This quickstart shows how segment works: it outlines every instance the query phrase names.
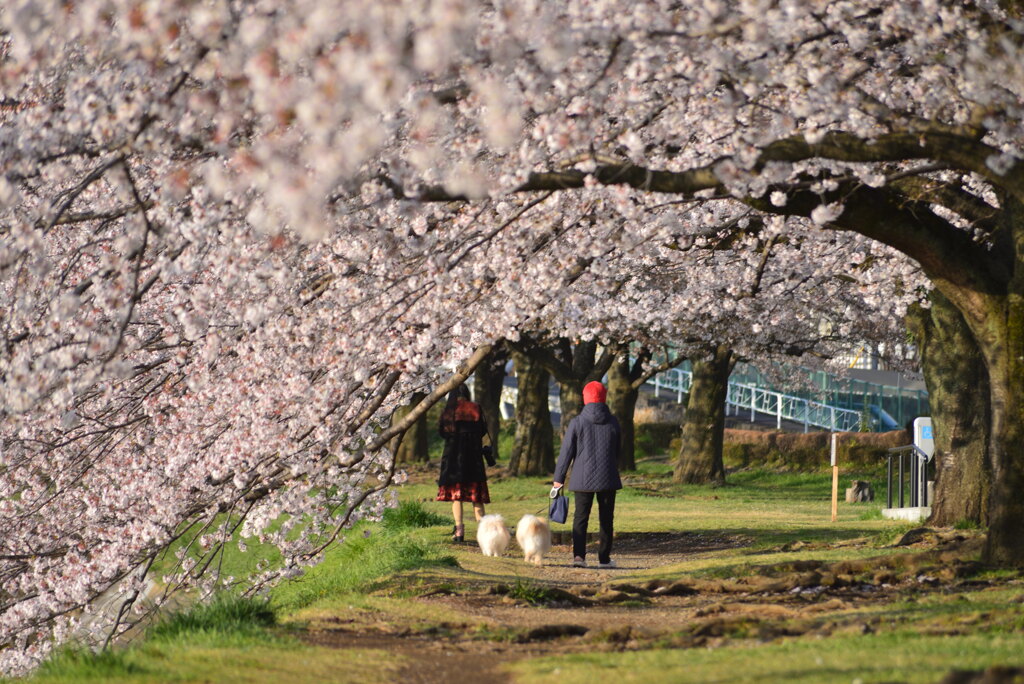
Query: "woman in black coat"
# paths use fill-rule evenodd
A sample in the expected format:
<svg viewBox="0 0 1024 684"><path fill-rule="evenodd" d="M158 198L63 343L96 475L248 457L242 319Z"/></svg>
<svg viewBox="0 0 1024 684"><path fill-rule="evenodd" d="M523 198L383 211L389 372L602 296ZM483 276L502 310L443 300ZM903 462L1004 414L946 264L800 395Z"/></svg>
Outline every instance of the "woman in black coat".
<svg viewBox="0 0 1024 684"><path fill-rule="evenodd" d="M463 385L450 393L439 423L439 431L445 442L438 481L439 489L436 501L452 501L454 522L453 541L464 541L464 530L462 502L467 501L473 503L474 514L477 521L485 514L484 504L490 502L484 463L485 457L492 466L491 448L483 446L482 441L487 429L479 404L470 401L468 388Z"/></svg>

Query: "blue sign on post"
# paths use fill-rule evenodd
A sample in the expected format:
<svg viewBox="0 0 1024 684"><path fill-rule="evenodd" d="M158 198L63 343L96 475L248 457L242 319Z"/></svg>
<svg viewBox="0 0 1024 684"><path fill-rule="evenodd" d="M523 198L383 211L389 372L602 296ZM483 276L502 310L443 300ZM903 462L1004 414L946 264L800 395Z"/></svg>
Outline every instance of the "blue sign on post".
<svg viewBox="0 0 1024 684"><path fill-rule="evenodd" d="M934 453L933 428L929 417L917 417L913 423L913 442L919 448L930 458Z"/></svg>

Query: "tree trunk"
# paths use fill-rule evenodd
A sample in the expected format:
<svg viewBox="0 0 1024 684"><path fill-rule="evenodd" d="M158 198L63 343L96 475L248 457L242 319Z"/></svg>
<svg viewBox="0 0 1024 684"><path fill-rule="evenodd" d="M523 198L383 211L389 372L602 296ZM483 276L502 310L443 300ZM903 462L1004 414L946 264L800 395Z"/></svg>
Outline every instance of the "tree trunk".
<svg viewBox="0 0 1024 684"><path fill-rule="evenodd" d="M682 431L682 441L674 471L674 480L681 483L698 484L724 484L725 476L722 450L724 441L725 403L729 375L733 366L731 349L721 344L710 358L693 361L693 378Z"/></svg>
<svg viewBox="0 0 1024 684"><path fill-rule="evenodd" d="M990 565L1024 567L1024 534L1020 533L1024 518L1024 376L1024 205L1012 196L1004 195L999 199L1003 204L997 238L1007 238L998 248L1012 250L1012 260L1008 260L1010 271L1005 291L972 289L934 278L936 285L961 312L985 360L990 390L989 462L992 478L988 509L988 532L983 558Z"/></svg>
<svg viewBox="0 0 1024 684"><path fill-rule="evenodd" d="M560 433L563 437L570 421L579 414L583 407L582 391L583 383L578 380L574 379L567 382L558 382L559 390L560 420Z"/></svg>
<svg viewBox="0 0 1024 684"><path fill-rule="evenodd" d="M524 336L517 347L517 352L530 354L532 362L542 364L559 384L560 400L560 432L563 436L569 424L579 413L583 407L582 392L584 385L593 380L599 380L605 373L614 355L607 348L598 360L597 355L599 343L595 340L573 342L565 338L553 340L532 340Z"/></svg>
<svg viewBox="0 0 1024 684"><path fill-rule="evenodd" d="M1012 236L1013 270L1002 310L988 312L989 330L995 329L995 334L976 334L987 364L991 390L991 434L990 463L992 468L993 484L990 498L988 534L984 557L987 562L998 565L1024 567L1024 535L1020 532L1024 521L1024 393L1024 203L1011 197L1004 198L1003 227Z"/></svg>
<svg viewBox="0 0 1024 684"><path fill-rule="evenodd" d="M583 407L582 391L585 384L593 380L599 380L605 369L597 366L597 352L598 344L595 340L572 343L562 338L559 345L562 360L568 366L571 377L567 377L564 372L558 381L560 390L560 433L563 437L570 422L579 414Z"/></svg>
<svg viewBox="0 0 1024 684"><path fill-rule="evenodd" d="M988 374L981 353L962 316L941 292L932 291L930 308L917 310L908 317L908 325L915 334L929 396L932 422L934 429L936 478L935 493L930 523L949 526L961 521L969 521L983 525L987 524L988 501L991 483L991 471L988 461L990 419Z"/></svg>
<svg viewBox="0 0 1024 684"><path fill-rule="evenodd" d="M991 434L990 461L992 469L992 487L989 502L989 527L984 559L994 565L1024 567L1024 537L1021 533L1021 526L1024 521L1024 414L1024 404L1021 400L1021 392L1024 385L1024 363L1021 359L1024 354L1024 292L1009 297L1006 333L1006 346L1002 352L997 348L986 350L991 388Z"/></svg>
<svg viewBox="0 0 1024 684"><path fill-rule="evenodd" d="M633 381L628 353L616 358L610 367L608 373L608 406L614 416L618 419L621 430L621 444L619 464L620 471L631 471L636 469L635 456L635 433L634 412L640 390L632 388Z"/></svg>
<svg viewBox="0 0 1024 684"><path fill-rule="evenodd" d="M425 463L429 461L428 442L428 427L425 413L411 425L400 438L394 449L396 463ZM426 395L422 393L415 393L408 404L397 409L392 415L392 425L398 422L408 414Z"/></svg>
<svg viewBox="0 0 1024 684"><path fill-rule="evenodd" d="M525 354L514 352L513 357L515 365L518 389L515 438L508 468L512 475L544 475L554 471L553 432L548 401L550 374L543 366Z"/></svg>
<svg viewBox="0 0 1024 684"><path fill-rule="evenodd" d="M505 368L508 358L508 353L503 347L498 347L489 356L475 371L473 394L475 400L480 406L486 422L495 460L499 457L498 440L500 429L500 414L501 394L503 387L505 375Z"/></svg>

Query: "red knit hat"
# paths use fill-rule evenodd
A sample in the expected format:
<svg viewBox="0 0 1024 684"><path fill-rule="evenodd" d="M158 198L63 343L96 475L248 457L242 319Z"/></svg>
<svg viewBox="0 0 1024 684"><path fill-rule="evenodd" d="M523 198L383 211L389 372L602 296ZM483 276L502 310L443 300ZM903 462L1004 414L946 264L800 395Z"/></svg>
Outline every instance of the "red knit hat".
<svg viewBox="0 0 1024 684"><path fill-rule="evenodd" d="M584 404L597 403L605 403L607 392L605 386L600 382L596 381L592 381L583 388L583 394Z"/></svg>

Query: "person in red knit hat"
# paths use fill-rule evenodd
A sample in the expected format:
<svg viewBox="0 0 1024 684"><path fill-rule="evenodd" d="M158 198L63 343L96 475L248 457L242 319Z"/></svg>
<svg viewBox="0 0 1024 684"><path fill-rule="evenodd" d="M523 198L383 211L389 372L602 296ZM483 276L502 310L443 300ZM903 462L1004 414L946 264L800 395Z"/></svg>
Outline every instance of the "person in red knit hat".
<svg viewBox="0 0 1024 684"><path fill-rule="evenodd" d="M594 381L587 384L583 390L584 407L580 414L570 422L563 439L552 486L556 490L562 487L568 470L573 467L568 489L574 492L573 541L573 566L586 568L586 540L590 514L595 496L598 503L599 531L598 568L614 568L615 564L611 557L616 491L622 487L618 466L621 443L621 432L619 424L606 405L606 389L602 383Z"/></svg>

